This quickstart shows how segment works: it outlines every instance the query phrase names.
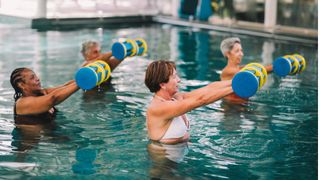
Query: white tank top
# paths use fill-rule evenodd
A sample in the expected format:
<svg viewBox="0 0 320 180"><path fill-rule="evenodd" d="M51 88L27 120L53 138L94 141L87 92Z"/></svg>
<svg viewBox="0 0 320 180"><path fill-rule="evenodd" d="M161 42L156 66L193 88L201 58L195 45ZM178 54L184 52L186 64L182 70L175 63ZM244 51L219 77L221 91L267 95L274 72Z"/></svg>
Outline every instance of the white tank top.
<svg viewBox="0 0 320 180"><path fill-rule="evenodd" d="M172 120L170 125L169 127L162 138L161 139L161 140L165 139L176 138L180 138L182 137L189 131L190 127L189 122L186 117L185 115L177 117L176 117ZM183 116L185 116L185 120L184 121Z"/></svg>
<svg viewBox="0 0 320 180"><path fill-rule="evenodd" d="M185 114L178 117L173 118L173 119L170 124L169 127L165 133L160 140L167 139L176 138L180 138L182 137L189 131L190 127L190 125L187 117ZM159 96L156 95L154 96L163 101L168 101L163 98ZM175 101L177 100L173 98L170 100Z"/></svg>

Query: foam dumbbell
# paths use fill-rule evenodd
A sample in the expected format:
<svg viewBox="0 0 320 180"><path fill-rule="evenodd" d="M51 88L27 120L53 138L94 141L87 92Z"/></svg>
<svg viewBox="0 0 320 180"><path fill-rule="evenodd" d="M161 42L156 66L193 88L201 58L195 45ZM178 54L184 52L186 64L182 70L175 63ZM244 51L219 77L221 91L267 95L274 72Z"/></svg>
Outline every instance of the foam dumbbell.
<svg viewBox="0 0 320 180"><path fill-rule="evenodd" d="M243 68L236 74L232 80L232 87L235 94L242 98L248 98L252 96L264 85L267 80L267 72L264 66L260 64L256 63L250 63Z"/></svg>
<svg viewBox="0 0 320 180"><path fill-rule="evenodd" d="M84 90L89 90L99 85L108 80L111 74L111 69L109 65L105 62L101 60L98 60L98 61L91 63L79 69L76 74L75 77L76 82L79 87Z"/></svg>
<svg viewBox="0 0 320 180"><path fill-rule="evenodd" d="M293 54L295 55L288 55L277 58L273 63L273 69L274 73L281 77L284 77L288 75L294 75L300 73L304 70L306 66L306 62L303 56L302 56L298 54Z"/></svg>
<svg viewBox="0 0 320 180"><path fill-rule="evenodd" d="M126 57L130 56L141 55L145 54L147 51L147 43L142 38L138 38L133 40L129 39L126 39L122 41L117 42L112 45L112 55L116 58L120 60L122 60Z"/></svg>
<svg viewBox="0 0 320 180"><path fill-rule="evenodd" d="M137 55L140 56L145 55L143 54L147 53L148 48L147 44L145 40L141 38L137 38L133 41L135 41L138 47L137 51Z"/></svg>

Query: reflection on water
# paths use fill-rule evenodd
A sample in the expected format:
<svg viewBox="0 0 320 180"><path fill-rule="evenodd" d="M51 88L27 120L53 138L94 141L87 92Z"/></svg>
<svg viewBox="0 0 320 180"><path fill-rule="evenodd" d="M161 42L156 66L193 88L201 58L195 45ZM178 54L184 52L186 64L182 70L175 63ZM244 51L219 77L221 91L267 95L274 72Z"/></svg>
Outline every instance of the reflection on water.
<svg viewBox="0 0 320 180"><path fill-rule="evenodd" d="M188 142L173 145L157 143L158 142L150 142L147 147L148 153L152 161L152 163L151 167L149 171L149 176L152 178L161 178L159 179L175 178L179 177L178 172L179 163L181 163L186 155L187 155L189 150L188 147Z"/></svg>
<svg viewBox="0 0 320 180"><path fill-rule="evenodd" d="M14 151L25 152L26 152L36 146L39 142L41 138L42 137L46 135L50 134L54 131L55 125L53 124L47 124L43 125L39 124L41 125L17 125L17 126L12 132L12 146ZM18 154L21 155L21 154L22 153Z"/></svg>
<svg viewBox="0 0 320 180"><path fill-rule="evenodd" d="M96 150L86 148L88 149L77 149L76 154L76 160L77 162L72 165L72 169L74 173L79 174L85 174L83 175L93 174L96 172L95 167L97 166L94 162L96 158L97 154Z"/></svg>
<svg viewBox="0 0 320 180"><path fill-rule="evenodd" d="M231 101L232 102L224 100L221 103L221 107L224 111L224 117L222 122L221 123L221 129L223 130L232 132L233 131L239 131L240 129L245 128L245 124L249 125L247 126L248 128L252 127L252 125L246 116L249 114L246 114L252 112L248 104L236 104Z"/></svg>
<svg viewBox="0 0 320 180"><path fill-rule="evenodd" d="M164 25L154 25L149 27L122 29L87 29L71 31L59 31L37 32L33 30L21 28L11 29L1 29L0 74L1 79L0 86L0 161L1 179L24 179L36 176L42 177L85 178L140 179L173 177L184 179L284 179L295 177L303 177L303 179L315 179L317 175L318 102L317 97L318 90L317 47L310 45L239 35L242 41L244 53L243 63L256 62L271 63L277 56L299 52L307 59L307 69L299 76L280 78L273 74L269 75L266 85L245 104L236 104L224 100L220 100L207 106L199 108L188 113L191 125L191 139L187 146L183 145L173 146L149 144L145 123L145 110L152 97L143 84L146 66L154 59L170 59L177 63L178 72L181 77L181 91L189 91L203 86L213 81L219 80L220 73L226 62L219 50L221 40L232 35L222 33L180 28ZM126 59L112 74L111 84L88 92L79 91L57 107L60 111L55 120L56 126L16 127L13 119L13 90L9 82L9 74L18 66L27 66L36 71L45 87L51 87L72 79L82 60L79 50L82 42L89 39L97 39L102 42L103 52L111 49L111 41L120 37L144 37L149 45L148 57L134 57Z"/></svg>
<svg viewBox="0 0 320 180"><path fill-rule="evenodd" d="M58 133L56 129L57 127L56 123L51 123L42 124L34 125L16 125L11 134L12 134L12 140L11 144L12 148L12 151L17 152L17 155L16 160L19 162L24 162L27 155L32 148L37 147L38 144L42 142L55 142L53 143L62 142L66 142L70 140L68 136L64 135Z"/></svg>
<svg viewBox="0 0 320 180"><path fill-rule="evenodd" d="M117 101L117 99L115 95L111 96L110 94L114 94L115 90L114 86L111 82L112 76L107 82L103 83L99 86L94 88L94 89L81 92L82 94L82 101L81 108L83 108L83 110L89 109L93 107L96 108L100 108L98 107L100 106L96 107L97 103L103 102L103 104L109 104L113 102ZM105 95L108 94L108 96Z"/></svg>

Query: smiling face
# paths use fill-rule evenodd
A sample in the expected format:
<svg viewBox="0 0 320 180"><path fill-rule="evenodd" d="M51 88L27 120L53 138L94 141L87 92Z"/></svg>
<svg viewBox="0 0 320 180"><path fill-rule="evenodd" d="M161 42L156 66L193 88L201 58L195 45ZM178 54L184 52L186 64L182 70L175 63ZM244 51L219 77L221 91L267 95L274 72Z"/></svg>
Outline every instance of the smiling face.
<svg viewBox="0 0 320 180"><path fill-rule="evenodd" d="M94 45L89 48L91 49L88 49L87 53L86 51L85 59L88 60L88 61L97 59L100 55L100 53L101 49L99 45Z"/></svg>
<svg viewBox="0 0 320 180"><path fill-rule="evenodd" d="M28 93L36 94L40 92L41 90L41 85L40 80L37 76L32 70L26 69L21 73L23 81L18 84L19 86L25 94Z"/></svg>
<svg viewBox="0 0 320 180"><path fill-rule="evenodd" d="M173 71L172 75L169 76L169 81L166 83L161 83L160 86L162 89L166 91L172 96L177 93L179 89L178 85L181 81L175 69L173 69Z"/></svg>
<svg viewBox="0 0 320 180"><path fill-rule="evenodd" d="M241 63L242 59L244 54L243 55L242 47L240 43L235 43L232 49L226 53L226 57L227 57L229 61L238 65Z"/></svg>

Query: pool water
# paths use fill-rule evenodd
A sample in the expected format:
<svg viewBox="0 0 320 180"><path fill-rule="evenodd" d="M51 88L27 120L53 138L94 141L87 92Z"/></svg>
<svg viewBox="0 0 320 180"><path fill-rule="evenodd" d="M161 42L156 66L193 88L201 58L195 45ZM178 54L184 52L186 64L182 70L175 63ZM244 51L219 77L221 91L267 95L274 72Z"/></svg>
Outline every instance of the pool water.
<svg viewBox="0 0 320 180"><path fill-rule="evenodd" d="M0 26L0 136L0 179L24 179L28 178L45 179L107 179L148 179L152 178L209 179L317 179L318 159L318 62L317 45L283 41L233 34L156 24L151 26L113 29L103 28L91 29L38 31L21 26ZM240 36L245 56L242 63L257 62L269 64L277 57L288 54L299 53L307 59L307 68L302 74L292 77L280 78L273 74L269 75L264 87L243 106L221 100L192 111L187 115L191 121L191 138L189 143L172 146L164 146L149 143L145 123L145 113L152 96L144 85L144 73L149 63L157 59L169 59L175 61L178 73L182 79L180 91L189 91L203 86L213 81L218 81L222 68L227 64L219 50L220 40L230 36ZM148 56L128 58L112 73L111 85L92 92L79 91L57 107L59 111L54 125L23 128L15 127L13 117L14 92L9 81L12 70L18 67L25 66L33 69L40 78L43 87L50 87L64 83L72 78L82 62L80 51L80 44L86 40L97 40L102 42L104 51L111 49L112 42L121 37L144 38L149 44Z"/></svg>

